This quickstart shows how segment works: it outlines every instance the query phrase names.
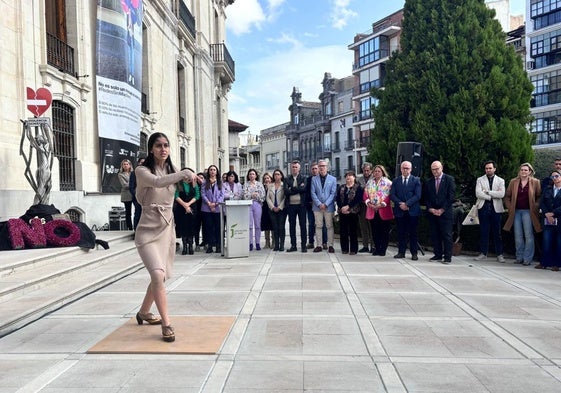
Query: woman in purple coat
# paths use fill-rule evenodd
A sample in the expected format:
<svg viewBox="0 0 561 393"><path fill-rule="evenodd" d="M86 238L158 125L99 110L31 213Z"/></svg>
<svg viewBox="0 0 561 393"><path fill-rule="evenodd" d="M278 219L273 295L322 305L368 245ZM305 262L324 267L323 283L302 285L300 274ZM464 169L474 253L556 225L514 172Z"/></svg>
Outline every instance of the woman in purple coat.
<svg viewBox="0 0 561 393"><path fill-rule="evenodd" d="M207 245L206 253L212 253L214 245L217 253L221 252L220 206L219 205L224 202L224 196L222 186L221 177L218 168L214 165L209 165L205 180L202 186L201 194L202 204L201 208L204 224L204 238Z"/></svg>

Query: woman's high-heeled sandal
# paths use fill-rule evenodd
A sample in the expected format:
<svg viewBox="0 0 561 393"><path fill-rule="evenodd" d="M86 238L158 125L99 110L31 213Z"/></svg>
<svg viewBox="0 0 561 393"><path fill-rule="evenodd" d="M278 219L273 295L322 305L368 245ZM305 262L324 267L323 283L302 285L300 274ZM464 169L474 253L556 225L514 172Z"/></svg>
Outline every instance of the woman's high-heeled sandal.
<svg viewBox="0 0 561 393"><path fill-rule="evenodd" d="M171 342L175 341L175 335L173 327L171 325L165 326L162 325L162 335L163 341L167 342Z"/></svg>
<svg viewBox="0 0 561 393"><path fill-rule="evenodd" d="M144 321L151 325L157 325L162 323L160 318L156 317L154 314L150 313L145 314L138 312L136 315L137 324L142 325Z"/></svg>

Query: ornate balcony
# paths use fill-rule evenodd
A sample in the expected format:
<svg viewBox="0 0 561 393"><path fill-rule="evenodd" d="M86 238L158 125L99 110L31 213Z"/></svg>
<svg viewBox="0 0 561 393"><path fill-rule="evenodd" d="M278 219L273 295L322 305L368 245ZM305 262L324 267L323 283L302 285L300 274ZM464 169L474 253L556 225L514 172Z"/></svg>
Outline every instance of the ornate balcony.
<svg viewBox="0 0 561 393"><path fill-rule="evenodd" d="M235 64L225 44L210 44L210 50L211 56L215 64L215 70L219 73L222 83L227 84L233 83L235 79Z"/></svg>

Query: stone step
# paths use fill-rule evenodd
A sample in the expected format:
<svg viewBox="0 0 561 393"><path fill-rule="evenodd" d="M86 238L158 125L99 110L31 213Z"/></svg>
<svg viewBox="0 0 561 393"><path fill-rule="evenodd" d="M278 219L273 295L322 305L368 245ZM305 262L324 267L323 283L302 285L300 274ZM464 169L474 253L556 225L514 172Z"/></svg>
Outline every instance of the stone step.
<svg viewBox="0 0 561 393"><path fill-rule="evenodd" d="M69 303L89 294L143 268L143 266L133 241L129 234L129 240L125 241L119 237L115 239L116 243L110 238L108 251L101 248L87 251L60 253L52 251L57 249L43 249L44 253L54 253L51 260L43 255L36 257L42 261L36 264L29 260L25 269L15 270L10 274L0 277L0 337L10 333ZM32 270L28 266L36 266ZM19 251L7 251L10 253Z"/></svg>
<svg viewBox="0 0 561 393"><path fill-rule="evenodd" d="M81 255L90 250L77 247L59 247L57 248L27 249L21 250L4 251L0 252L0 280L3 276L12 274L16 271L19 271L27 269L31 270L39 266L76 255ZM111 245L115 245L119 243L131 241L132 237L132 231L102 231L96 232L96 238L106 241ZM101 246L97 245L95 249L103 249Z"/></svg>

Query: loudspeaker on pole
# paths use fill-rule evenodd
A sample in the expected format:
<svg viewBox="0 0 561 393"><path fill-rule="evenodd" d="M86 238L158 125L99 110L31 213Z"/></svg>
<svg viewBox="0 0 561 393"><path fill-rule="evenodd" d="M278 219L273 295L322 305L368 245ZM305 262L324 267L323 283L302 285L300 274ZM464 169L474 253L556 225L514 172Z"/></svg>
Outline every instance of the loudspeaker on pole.
<svg viewBox="0 0 561 393"><path fill-rule="evenodd" d="M422 144L415 142L399 142L397 148L396 160L395 175L396 177L401 175L400 165L404 161L410 161L412 164L412 169L411 174L417 177L421 177L422 173Z"/></svg>

